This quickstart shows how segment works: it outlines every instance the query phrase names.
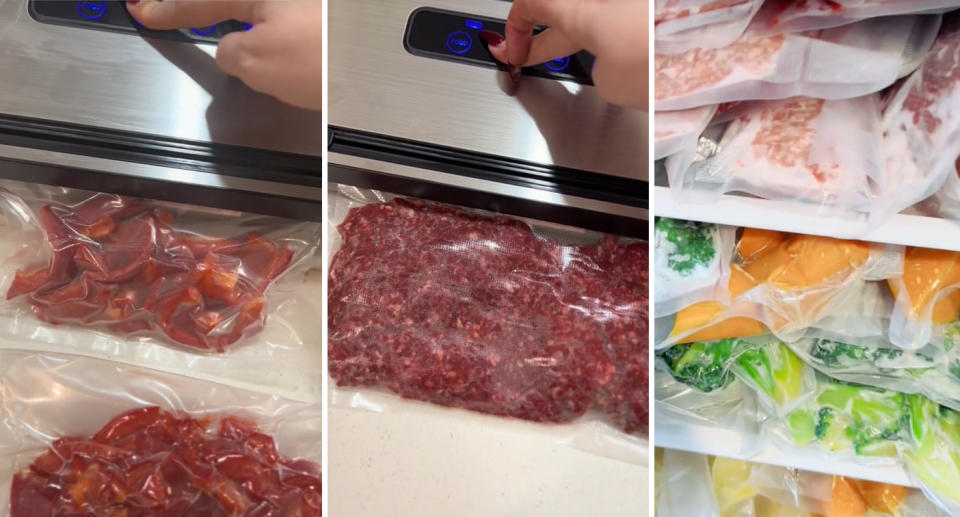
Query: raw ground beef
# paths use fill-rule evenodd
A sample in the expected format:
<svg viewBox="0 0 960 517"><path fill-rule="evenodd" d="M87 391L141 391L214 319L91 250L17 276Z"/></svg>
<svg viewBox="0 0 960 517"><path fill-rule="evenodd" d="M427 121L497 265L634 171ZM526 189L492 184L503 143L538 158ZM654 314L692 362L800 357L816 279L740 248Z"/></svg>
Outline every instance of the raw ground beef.
<svg viewBox="0 0 960 517"><path fill-rule="evenodd" d="M648 251L645 243L622 245L611 235L595 246L572 247L536 237L527 224L510 218L469 215L457 209L411 200L398 200L353 209L339 228L344 243L331 264L329 291L330 373L340 386L383 387L407 398L540 422L571 422L593 409L604 412L627 433L647 432Z"/></svg>

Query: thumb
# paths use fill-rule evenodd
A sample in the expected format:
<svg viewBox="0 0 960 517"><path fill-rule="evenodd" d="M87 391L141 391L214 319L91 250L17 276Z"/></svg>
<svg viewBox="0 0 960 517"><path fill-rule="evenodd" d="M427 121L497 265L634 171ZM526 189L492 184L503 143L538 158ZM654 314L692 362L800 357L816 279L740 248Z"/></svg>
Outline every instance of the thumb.
<svg viewBox="0 0 960 517"><path fill-rule="evenodd" d="M148 0L134 0L127 2L127 9L134 18L148 28L156 30L164 30L194 27L204 27L230 19L254 23L255 12L259 2L255 0L168 0L164 1Z"/></svg>

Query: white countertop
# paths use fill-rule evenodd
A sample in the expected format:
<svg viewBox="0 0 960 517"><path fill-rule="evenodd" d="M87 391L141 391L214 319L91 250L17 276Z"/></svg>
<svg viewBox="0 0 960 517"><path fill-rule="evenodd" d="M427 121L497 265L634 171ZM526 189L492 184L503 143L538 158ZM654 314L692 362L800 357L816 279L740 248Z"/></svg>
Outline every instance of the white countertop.
<svg viewBox="0 0 960 517"><path fill-rule="evenodd" d="M615 517L648 516L648 467L585 452L568 444L556 443L532 424L398 400L387 413L332 407L329 413L328 481L323 490L330 496L326 514L332 517L394 516L399 517L451 516L517 517L598 515Z"/></svg>

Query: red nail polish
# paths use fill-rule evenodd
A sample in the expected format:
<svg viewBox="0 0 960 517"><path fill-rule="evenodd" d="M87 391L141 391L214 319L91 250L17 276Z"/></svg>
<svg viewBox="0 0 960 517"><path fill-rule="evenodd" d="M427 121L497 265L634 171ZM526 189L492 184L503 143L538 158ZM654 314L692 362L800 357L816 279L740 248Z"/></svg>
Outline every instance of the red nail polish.
<svg viewBox="0 0 960 517"><path fill-rule="evenodd" d="M521 67L516 65L509 65L508 72L509 76L511 80L514 84L519 84L521 77Z"/></svg>
<svg viewBox="0 0 960 517"><path fill-rule="evenodd" d="M501 34L488 30L481 30L479 33L480 38L489 46L498 46L504 42L505 38Z"/></svg>

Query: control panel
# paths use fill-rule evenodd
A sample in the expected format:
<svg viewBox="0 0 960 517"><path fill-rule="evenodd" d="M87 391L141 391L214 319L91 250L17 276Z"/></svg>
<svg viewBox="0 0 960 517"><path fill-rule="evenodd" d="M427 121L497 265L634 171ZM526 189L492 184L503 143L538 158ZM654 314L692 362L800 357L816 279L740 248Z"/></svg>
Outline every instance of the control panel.
<svg viewBox="0 0 960 517"><path fill-rule="evenodd" d="M480 30L488 30L503 34L505 30L505 21L491 18L460 13L434 8L423 7L416 10L409 16L404 37L404 45L407 51L420 56L506 70L506 66L494 59L479 36ZM594 56L584 50L574 55L556 59L543 64L522 69L523 74L555 79L576 81L581 84L592 85L591 72L595 60Z"/></svg>
<svg viewBox="0 0 960 517"><path fill-rule="evenodd" d="M215 43L226 34L237 31L249 30L252 26L236 21L228 21L207 27L200 27L180 30L157 31L145 28L127 12L125 2L120 0L69 0L63 1L29 0L28 9L32 17L39 22L83 28L113 31L194 43Z"/></svg>

